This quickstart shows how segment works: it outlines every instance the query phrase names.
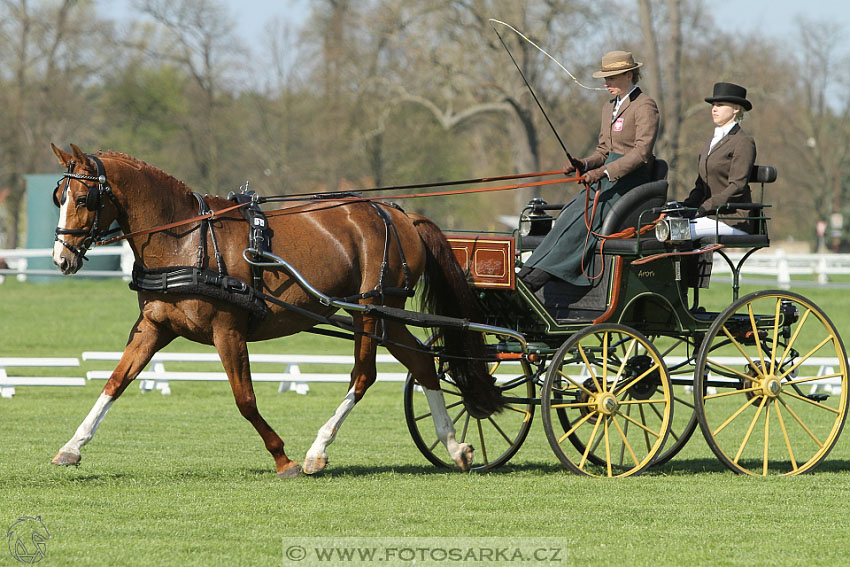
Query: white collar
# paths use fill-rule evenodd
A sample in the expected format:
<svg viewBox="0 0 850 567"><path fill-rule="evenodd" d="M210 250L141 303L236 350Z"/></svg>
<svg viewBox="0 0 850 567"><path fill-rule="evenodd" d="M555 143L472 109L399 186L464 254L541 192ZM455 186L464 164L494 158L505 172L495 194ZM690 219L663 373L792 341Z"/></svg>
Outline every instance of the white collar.
<svg viewBox="0 0 850 567"><path fill-rule="evenodd" d="M637 85L633 85L632 89L624 96L622 98L618 96L615 100L615 107L619 107L625 99L629 97L633 91L637 88Z"/></svg>
<svg viewBox="0 0 850 567"><path fill-rule="evenodd" d="M738 124L738 121L733 121L721 127L715 127L714 136L715 139L724 137L729 133L734 126Z"/></svg>

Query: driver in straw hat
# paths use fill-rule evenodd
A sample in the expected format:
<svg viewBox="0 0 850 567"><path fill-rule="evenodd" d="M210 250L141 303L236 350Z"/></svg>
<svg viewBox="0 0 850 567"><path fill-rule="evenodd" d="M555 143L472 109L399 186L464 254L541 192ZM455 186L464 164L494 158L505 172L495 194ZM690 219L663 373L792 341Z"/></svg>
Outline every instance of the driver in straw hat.
<svg viewBox="0 0 850 567"><path fill-rule="evenodd" d="M598 232L606 215L617 200L630 189L651 180L651 172L654 161L653 150L658 131L659 114L656 102L637 87L642 63L634 61L632 53L625 51L611 51L603 56L600 70L592 74L594 78L604 79L605 85L612 98L603 105L597 149L589 156L580 160L586 181L592 185L599 183L595 211L590 211L594 198L590 199L587 215L592 218L591 230ZM581 194L565 206L552 229L529 258L519 275L528 288L536 290L553 277L578 286L589 286L592 282L590 278L595 272L591 266L595 241L585 225L585 196ZM567 163L565 174L573 173L576 167Z"/></svg>

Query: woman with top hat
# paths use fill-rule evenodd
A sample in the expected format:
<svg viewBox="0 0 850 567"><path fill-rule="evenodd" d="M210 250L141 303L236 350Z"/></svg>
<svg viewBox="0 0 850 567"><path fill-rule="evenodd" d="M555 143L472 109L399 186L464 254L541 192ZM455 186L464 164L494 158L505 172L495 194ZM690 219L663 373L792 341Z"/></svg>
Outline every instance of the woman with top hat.
<svg viewBox="0 0 850 567"><path fill-rule="evenodd" d="M561 212L553 227L525 264L519 275L528 288L534 291L553 277L580 286L592 285L593 270L591 266L596 240L586 227L585 216L591 221L590 229L597 233L605 216L617 200L630 189L650 181L654 161L653 150L658 131L659 115L656 103L638 87L641 63L635 61L631 53L624 51L613 51L603 55L601 69L593 74L594 78L604 79L606 88L613 97L603 105L597 149L588 157L566 165L565 174L576 172L576 164L592 189L588 200L583 193L571 201Z"/></svg>
<svg viewBox="0 0 850 567"><path fill-rule="evenodd" d="M717 221L716 212L720 205L751 202L751 194L748 182L756 157L755 141L739 127L745 111L750 111L753 105L746 99L747 89L732 83L721 82L714 85L713 96L704 99L712 105L711 113L715 128L714 137L706 143L699 157L699 174L693 189L682 205L696 209L696 217L690 221L692 238L717 234L722 235L747 234L750 230L749 212L745 210L720 212L726 222Z"/></svg>

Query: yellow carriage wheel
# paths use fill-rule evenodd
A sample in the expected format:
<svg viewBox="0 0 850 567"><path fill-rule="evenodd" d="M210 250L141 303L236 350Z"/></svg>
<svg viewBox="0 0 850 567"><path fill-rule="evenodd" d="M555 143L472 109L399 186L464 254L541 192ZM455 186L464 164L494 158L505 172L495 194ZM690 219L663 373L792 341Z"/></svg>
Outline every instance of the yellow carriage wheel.
<svg viewBox="0 0 850 567"><path fill-rule="evenodd" d="M694 391L697 414L702 432L712 450L727 467L740 474L763 475L795 475L811 471L826 457L839 438L848 412L848 376L846 352L835 327L822 310L803 296L785 291L766 290L750 294L738 300L721 313L709 329L698 356Z"/></svg>
<svg viewBox="0 0 850 567"><path fill-rule="evenodd" d="M557 351L549 365L541 394L541 409L547 439L558 458L571 471L581 475L616 477L638 474L652 464L662 449L670 431L673 411L673 390L663 359L650 341L636 330L617 324L600 324L585 328L568 339Z"/></svg>
<svg viewBox="0 0 850 567"><path fill-rule="evenodd" d="M490 364L490 373L496 376L497 385L508 402L502 411L482 419L471 416L464 405L462 395L444 364L438 363L438 375L448 411L456 430L456 438L459 442L472 444L475 452L471 470L481 472L494 469L504 464L514 456L527 436L532 424L536 400L535 386L532 369L525 360ZM406 421L413 441L422 454L434 465L445 468L458 468L438 439L429 405L422 389L409 372L404 385L404 408ZM435 337L431 337L426 344L432 344Z"/></svg>

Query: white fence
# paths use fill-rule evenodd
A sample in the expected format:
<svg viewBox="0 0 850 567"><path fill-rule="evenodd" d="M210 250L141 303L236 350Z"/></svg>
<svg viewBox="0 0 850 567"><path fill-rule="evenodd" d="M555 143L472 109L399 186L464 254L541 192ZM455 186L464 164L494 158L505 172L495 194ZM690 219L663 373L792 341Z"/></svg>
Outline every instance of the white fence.
<svg viewBox="0 0 850 567"><path fill-rule="evenodd" d="M850 254L787 254L782 248L770 250L766 249L755 253L746 262L742 271L745 280L747 276L766 276L776 279L777 285L784 289L789 289L793 276L815 276L818 284L828 284L831 276L850 274ZM52 258L52 249L0 249L0 259L5 259L10 269L0 269L0 284L6 275L15 275L19 281L26 281L27 275L44 275L57 276L61 275L57 269L37 270L28 268L28 258ZM134 260L132 252L126 242L120 247L100 247L89 251L88 256L120 256L120 271L97 271L82 269L76 276L122 277L129 278ZM713 269L713 274L730 274L730 269L720 256L715 254ZM744 254L735 252L727 254L736 264Z"/></svg>
<svg viewBox="0 0 850 567"><path fill-rule="evenodd" d="M279 382L278 392L292 391L303 395L309 393L310 383L349 383L349 372L354 363L354 356L293 354L289 355L256 354L249 357L252 366L273 364L284 367L282 372L252 372L253 382ZM220 370L221 361L216 353L156 353L147 369L137 376L141 392L157 390L166 395L171 393L170 383L181 381L227 381L226 374ZM84 386L88 381L108 379L113 370L88 370L85 377L8 376L6 368L80 367L78 358L22 358L0 357L0 392L3 398L11 398L15 393L15 386ZM395 358L388 354L376 356L379 369L377 380L381 382L404 382L406 374ZM837 358L812 357L805 360L798 369L797 378L804 369L816 369L814 376L830 376L839 367ZM821 391L836 395L841 392L841 377L835 377L811 382L810 393ZM121 358L122 352L87 351L81 354L84 361L116 362ZM214 371L175 371L166 369L165 363L216 364L219 368ZM507 372L495 374L497 381L502 382L517 377L509 369L518 367L518 361L505 361L499 366ZM719 357L712 361L729 366L743 366L747 362L741 357ZM317 366L343 366L343 371L330 373L309 368ZM669 358L667 364L680 364L685 360ZM393 369L381 371L380 366L394 365ZM715 381L726 381L722 378L710 377Z"/></svg>
<svg viewBox="0 0 850 567"><path fill-rule="evenodd" d="M787 254L783 249L769 250L765 249L755 253L747 259L742 270L743 276L742 280L746 280L746 276L758 275L776 278L777 284L782 289L790 288L793 276L816 276L817 283L822 285L829 283L831 276L850 274L850 254ZM729 266L719 255L715 253L712 271L713 275L718 274L731 273ZM743 257L744 253L728 253L729 258L736 264Z"/></svg>
<svg viewBox="0 0 850 567"><path fill-rule="evenodd" d="M14 357L0 357L0 398L10 398L15 396L15 386L82 386L86 385L86 379L81 377L53 377L31 376L17 376L9 375L7 369L14 368L60 368L79 367L80 363L78 358L36 358Z"/></svg>
<svg viewBox="0 0 850 567"><path fill-rule="evenodd" d="M30 269L28 260L32 258L52 258L53 248L25 249L18 249L0 249L0 259L5 260L9 268L0 270L0 284L4 281L6 275L14 275L21 282L25 281L29 275L49 276L62 276L57 268L43 269ZM98 247L88 251L86 255L91 257L108 256L120 256L120 270L87 270L85 266L77 275L95 277L121 277L130 278L134 261L134 256L128 244L124 242L121 246Z"/></svg>
<svg viewBox="0 0 850 567"><path fill-rule="evenodd" d="M350 370L354 363L354 356L332 355L289 355L255 354L249 357L252 369L252 382L279 382L278 392L293 391L303 395L309 391L309 383L332 382L348 383L350 379ZM178 372L166 369L165 363L216 363L220 369L221 363L219 356L214 353L156 353L147 370L141 372L138 377L140 388L143 392L158 390L164 395L171 394L170 381L227 381L227 375L222 371L202 371ZM121 358L122 352L82 352L83 361L117 361ZM403 382L406 377L406 372L395 372L379 371L377 380L384 382ZM91 370L86 373L87 380L104 380L110 377L112 370ZM308 367L317 365L328 366L343 366L345 370L337 373L311 371ZM283 372L253 372L258 364L263 365L273 364L283 367ZM392 355L376 355L379 367L399 363Z"/></svg>

